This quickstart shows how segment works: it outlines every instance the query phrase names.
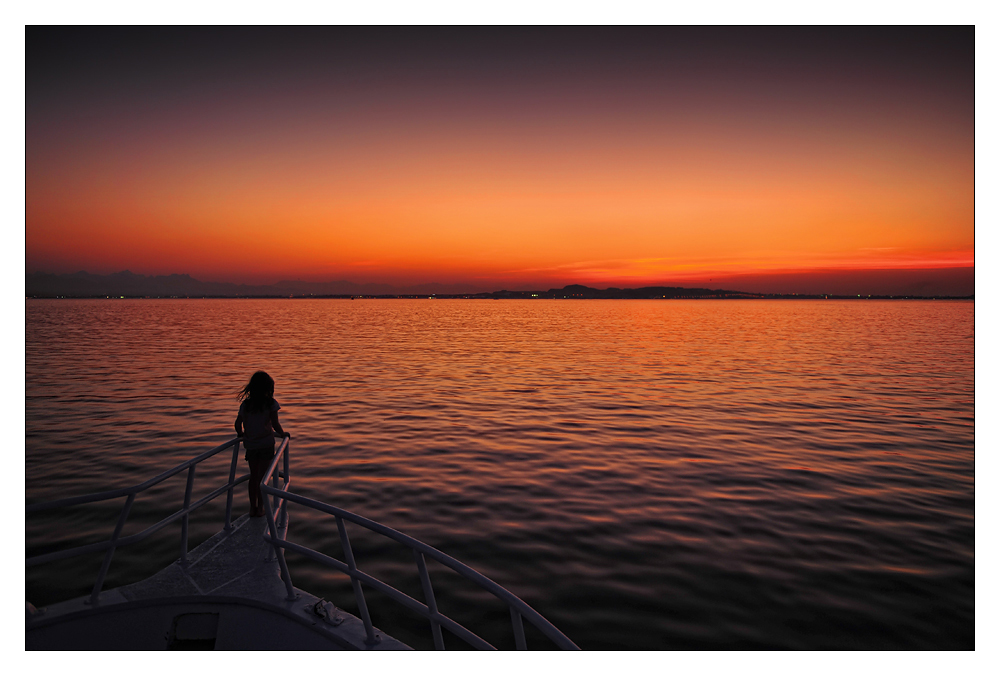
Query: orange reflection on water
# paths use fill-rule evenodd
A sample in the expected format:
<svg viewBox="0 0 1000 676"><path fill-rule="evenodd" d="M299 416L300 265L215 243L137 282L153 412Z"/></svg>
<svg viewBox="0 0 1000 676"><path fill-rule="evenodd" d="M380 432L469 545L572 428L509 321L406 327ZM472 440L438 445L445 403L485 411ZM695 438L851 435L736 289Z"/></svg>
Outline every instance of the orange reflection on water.
<svg viewBox="0 0 1000 676"><path fill-rule="evenodd" d="M761 623L784 627L792 606L819 618L839 611L864 626L899 627L928 641L941 627L941 613L958 628L974 616L974 302L802 301L563 301L287 300L33 301L26 303L26 492L29 503L137 483L231 435L237 390L257 367L274 376L283 427L290 432L294 490L379 521L438 547L541 605L557 627L585 633L605 615L629 627L631 609L653 603L643 630L667 633L676 604L751 618L734 622L763 642ZM117 508L64 524L55 519L27 524L28 549L53 538L105 538ZM177 556L175 536L116 556L125 571L154 571ZM336 523L293 510L291 532L298 542L323 551L337 541ZM360 537L356 545L364 570L381 578L412 576L412 558L403 563ZM181 480L135 511L135 528L157 522L183 497ZM328 571L298 563L295 584L339 598ZM70 591L80 576L71 569L56 582L28 576L29 597ZM193 542L219 530L219 509L194 519ZM211 474L229 476L225 461L198 473L196 490L208 489ZM475 622L475 612L458 610L456 620ZM458 592L436 579L443 598ZM933 621L912 610L933 606ZM714 622L693 618L700 631Z"/></svg>

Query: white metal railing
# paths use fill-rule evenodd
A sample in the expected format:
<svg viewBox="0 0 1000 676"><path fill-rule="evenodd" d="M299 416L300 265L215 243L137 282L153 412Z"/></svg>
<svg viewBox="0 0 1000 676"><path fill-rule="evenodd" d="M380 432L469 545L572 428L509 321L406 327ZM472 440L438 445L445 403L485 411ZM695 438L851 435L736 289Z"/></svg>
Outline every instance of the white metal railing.
<svg viewBox="0 0 1000 676"><path fill-rule="evenodd" d="M286 549L303 555L349 576L366 634L366 643L371 645L378 642L372 623L362 587L363 583L384 593L398 603L429 620L435 648L444 650L442 626L473 647L490 650L496 648L482 638L438 610L426 564L426 557L437 561L491 593L507 605L510 613L516 648L523 651L527 648L522 619L526 619L561 649L580 650L573 642L525 602L489 578L435 548L386 526L339 508L290 492L288 437L279 448L260 484L262 493L273 498L264 500L268 531L264 539L272 545L281 570L289 601L297 598L283 554ZM358 569L347 533L347 521L389 538L408 547L413 552L426 603L421 602ZM335 517L345 562L287 540L287 509L289 501ZM283 463L284 484L279 487L277 468L279 461ZM266 485L272 479L274 486Z"/></svg>
<svg viewBox="0 0 1000 676"><path fill-rule="evenodd" d="M106 552L89 600L90 604L96 606L113 556L117 548L137 543L179 519L181 523L180 561L182 565L187 565L189 514L225 492L227 496L224 530L232 530L232 513L233 489L249 479L249 474L236 478L236 470L241 439L236 437L220 445L136 486L26 506L26 514L122 498L126 498L110 540L78 546L68 549L27 558L25 566L28 567L100 551ZM138 533L125 537L121 535L136 496L185 470L188 472L182 508ZM193 503L191 502L196 466L202 462L229 448L233 449L228 482ZM287 446L287 438L282 443Z"/></svg>
<svg viewBox="0 0 1000 676"><path fill-rule="evenodd" d="M429 620L435 648L444 650L442 628L447 629L470 645L480 649L495 649L491 644L438 610L426 564L426 557L437 561L494 595L508 606L517 650L527 649L522 618L527 620L561 649L578 650L576 645L524 601L482 574L428 545L384 525L342 509L290 492L289 436L285 435L277 446L274 458L261 482L262 495L272 497L264 500L268 529L263 539L271 544L290 600L296 597L283 552L288 549L349 575L369 645L378 643L365 599L362 583L383 592L395 601ZM27 567L101 551L105 554L88 602L96 607L115 550L141 541L177 520L181 520L180 565L187 565L189 515L223 493L227 493L224 531L232 530L232 505L234 488L248 480L250 475L235 477L241 439L237 437L136 486L26 506L27 514L121 498L125 501L110 540L26 558ZM348 521L409 547L413 553L426 603L421 602L358 569L345 526ZM287 540L289 501L335 517L346 563ZM188 474L182 508L138 533L125 537L120 536L136 496L186 470ZM196 465L229 448L233 450L228 482L191 503ZM280 461L283 465L281 472L276 471Z"/></svg>

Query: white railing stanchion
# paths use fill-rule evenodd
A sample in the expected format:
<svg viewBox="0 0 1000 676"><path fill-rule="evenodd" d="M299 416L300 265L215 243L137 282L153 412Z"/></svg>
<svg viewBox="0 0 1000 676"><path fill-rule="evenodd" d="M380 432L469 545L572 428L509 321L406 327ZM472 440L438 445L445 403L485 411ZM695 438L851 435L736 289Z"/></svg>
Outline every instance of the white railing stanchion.
<svg viewBox="0 0 1000 676"><path fill-rule="evenodd" d="M426 604L431 614L430 622L434 644L436 650L445 650L440 623L434 616L438 615L438 610L433 590L427 569L424 556L420 551L413 550L417 565Z"/></svg>
<svg viewBox="0 0 1000 676"><path fill-rule="evenodd" d="M272 470L264 480L264 483L270 477L274 490L281 490L280 482L280 472L277 470L276 463L272 463L271 470ZM287 439L282 439L281 445L279 444L275 459L276 460L286 452L288 444ZM272 509L276 512L280 509L281 497L276 493L272 497L273 503ZM262 497L266 500L266 494L262 492Z"/></svg>
<svg viewBox="0 0 1000 676"><path fill-rule="evenodd" d="M290 486L290 437L286 437L284 444L283 468L284 470L284 490L288 490ZM281 525L286 528L287 534L288 518L287 509L288 505L286 500L282 500L282 505L280 519Z"/></svg>
<svg viewBox="0 0 1000 676"><path fill-rule="evenodd" d="M188 540L189 520L189 509L196 465L192 464L188 471L183 508L184 512L182 519L181 548L181 555L180 559L182 567L187 565Z"/></svg>
<svg viewBox="0 0 1000 676"><path fill-rule="evenodd" d="M517 650L527 650L526 640L521 615L512 605L509 609L510 611L515 639L515 645Z"/></svg>
<svg viewBox="0 0 1000 676"><path fill-rule="evenodd" d="M275 519L276 504L272 505L267 499L266 493L262 492L263 502L270 536L272 543L273 556L278 560L281 575L286 591L286 600L291 601L295 600L298 596L295 592L291 580L284 553L284 548L279 545L280 539L278 525ZM266 475L261 482L262 489L266 487L267 480ZM276 494L274 498L276 502L280 499ZM279 453L285 450L279 446ZM266 560L271 560L269 555ZM275 464L272 462L272 469Z"/></svg>
<svg viewBox="0 0 1000 676"><path fill-rule="evenodd" d="M356 601L358 605L366 633L366 644L371 645L378 643L379 639L375 634L361 584L359 580L352 575L351 579ZM349 571L354 572L358 571L344 521L338 516L336 522Z"/></svg>
<svg viewBox="0 0 1000 676"><path fill-rule="evenodd" d="M236 469L237 467L240 443L237 439L233 446L233 456L231 464L228 485L225 519L224 530L229 531L233 530L232 519L232 510L234 493Z"/></svg>
<svg viewBox="0 0 1000 676"><path fill-rule="evenodd" d="M100 593L116 547L119 538L135 498L135 493L129 495L122 510L118 521L112 535L111 544L105 555L89 600L90 604L94 606L98 605Z"/></svg>

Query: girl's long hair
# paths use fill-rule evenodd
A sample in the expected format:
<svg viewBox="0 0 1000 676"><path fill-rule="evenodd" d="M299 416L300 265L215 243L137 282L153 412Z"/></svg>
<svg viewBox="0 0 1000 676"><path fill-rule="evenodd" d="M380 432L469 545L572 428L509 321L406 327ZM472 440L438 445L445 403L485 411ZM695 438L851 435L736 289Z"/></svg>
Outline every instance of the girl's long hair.
<svg viewBox="0 0 1000 676"><path fill-rule="evenodd" d="M251 377L247 385L243 387L237 397L239 401L246 402L247 409L256 411L269 409L273 401L274 381L265 371L257 371Z"/></svg>

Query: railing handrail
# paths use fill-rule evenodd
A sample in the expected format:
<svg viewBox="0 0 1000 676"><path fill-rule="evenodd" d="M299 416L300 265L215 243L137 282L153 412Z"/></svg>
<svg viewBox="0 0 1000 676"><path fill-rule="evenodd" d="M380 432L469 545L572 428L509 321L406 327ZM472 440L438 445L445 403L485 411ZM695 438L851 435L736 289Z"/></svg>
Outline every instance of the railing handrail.
<svg viewBox="0 0 1000 676"><path fill-rule="evenodd" d="M30 514L36 512L102 501L126 496L130 494L138 494L195 465L242 441L241 437L235 437L209 450L176 466L146 481L128 488L115 489L71 498L66 498L42 503L38 503L26 506L26 513Z"/></svg>
<svg viewBox="0 0 1000 676"><path fill-rule="evenodd" d="M430 582L422 557L428 556L475 583L508 605L511 612L518 649L525 649L523 630L519 623L521 615L559 647L564 649L579 650L578 646L523 600L483 574L431 546L392 528L344 509L288 491L288 448L286 443L277 451L261 481L262 494L275 496L275 505L264 499L271 536L266 538L273 546L281 566L289 596L293 596L291 581L284 560L283 548L296 543L286 543L277 531L278 524L283 521L287 528L287 502L293 502L336 517L347 564L323 555L314 559L348 574L355 585L355 594L370 643L375 640L365 601L360 588L360 581L377 582L400 595L418 604L426 613L420 612L432 620L432 628L438 633L437 620L447 620L448 628L463 630L488 647L488 643L437 611ZM391 539L410 548L418 557L418 566L428 604L421 604L398 590L362 572L357 569L342 520L346 520ZM284 455L285 483L283 489L266 485ZM435 634L436 647L444 649L439 635ZM280 522L275 522L274 513L280 510ZM292 550L308 549L297 544Z"/></svg>

